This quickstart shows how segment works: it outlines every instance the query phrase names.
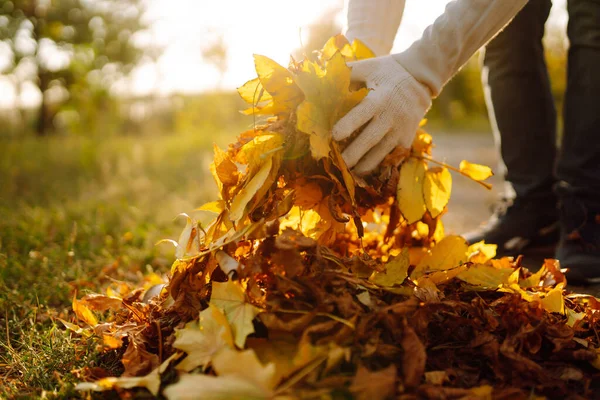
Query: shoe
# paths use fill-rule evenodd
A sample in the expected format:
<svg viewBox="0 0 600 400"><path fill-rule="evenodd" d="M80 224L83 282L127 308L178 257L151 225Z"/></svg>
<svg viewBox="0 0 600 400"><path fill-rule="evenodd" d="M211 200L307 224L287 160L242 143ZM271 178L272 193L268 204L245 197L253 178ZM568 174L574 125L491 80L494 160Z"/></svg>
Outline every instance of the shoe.
<svg viewBox="0 0 600 400"><path fill-rule="evenodd" d="M484 240L486 243L498 245L497 256L542 255L552 258L560 236L558 220L558 211L553 196L547 196L523 199L518 197L513 200L504 198L498 203L492 216L482 227L462 235L471 244Z"/></svg>
<svg viewBox="0 0 600 400"><path fill-rule="evenodd" d="M567 282L571 284L582 285L600 283L600 206L597 199L586 198L571 191L566 183L560 182L557 188L560 198L560 218L561 238L556 253L556 257L560 262L561 267L569 269L566 274Z"/></svg>

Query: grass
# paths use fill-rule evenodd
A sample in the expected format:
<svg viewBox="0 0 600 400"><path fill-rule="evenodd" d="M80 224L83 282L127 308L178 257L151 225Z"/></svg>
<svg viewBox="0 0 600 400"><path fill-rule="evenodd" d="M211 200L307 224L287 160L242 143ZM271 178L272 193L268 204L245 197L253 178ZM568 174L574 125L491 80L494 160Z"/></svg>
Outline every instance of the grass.
<svg viewBox="0 0 600 400"><path fill-rule="evenodd" d="M78 380L76 369L98 362L98 354L75 334L66 332L56 317L73 321L70 303L75 293L79 297L88 292L101 291L115 279L139 284L148 272L166 273L173 259L173 250L167 246L154 246L160 238L176 238L184 223L173 219L181 212L189 212L215 195L214 184L207 168L211 158L213 141L226 145L242 127L236 130L215 128L203 134L129 138L112 136L107 139L63 138L36 140L0 141L0 282L0 398L74 398L73 383Z"/></svg>

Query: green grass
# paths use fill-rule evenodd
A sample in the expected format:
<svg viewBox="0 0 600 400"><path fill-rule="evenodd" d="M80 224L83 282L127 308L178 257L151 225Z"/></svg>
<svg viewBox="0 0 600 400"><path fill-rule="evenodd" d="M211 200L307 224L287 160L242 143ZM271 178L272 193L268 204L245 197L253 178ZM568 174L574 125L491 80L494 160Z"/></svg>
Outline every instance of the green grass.
<svg viewBox="0 0 600 400"><path fill-rule="evenodd" d="M98 362L98 354L76 335L65 331L56 318L72 320L70 305L73 295L102 290L114 279L137 283L150 271L167 272L173 259L173 250L166 245L154 246L160 238L177 238L184 221L173 221L180 212L189 212L206 201L214 199L216 192L208 167L212 154L212 143L227 144L243 127L235 130L219 128L195 135L144 137L111 137L107 139L63 138L36 140L0 141L0 398L71 398L76 395L72 388L78 377L71 371Z"/></svg>

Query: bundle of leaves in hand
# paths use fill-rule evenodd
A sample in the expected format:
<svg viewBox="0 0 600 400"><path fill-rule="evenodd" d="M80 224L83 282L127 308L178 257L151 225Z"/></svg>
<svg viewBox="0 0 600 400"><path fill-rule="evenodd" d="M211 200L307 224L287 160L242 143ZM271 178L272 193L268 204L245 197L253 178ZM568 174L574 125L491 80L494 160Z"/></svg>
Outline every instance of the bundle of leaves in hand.
<svg viewBox="0 0 600 400"><path fill-rule="evenodd" d="M116 390L123 394L136 386L170 399L206 399L353 398L373 400L391 398L536 398L591 394L600 363L600 345L597 334L600 303L593 297L564 292L566 280L556 261L548 259L536 274L522 267L520 258L495 259L495 246L479 242L470 246L459 236L444 236L441 220L451 193L450 168L481 183L491 175L489 168L464 161L457 169L432 159L432 138L420 128L411 149L396 148L373 174L360 178L347 168L340 154L345 144L331 141L331 127L366 95L369 89L351 84L348 62L373 55L365 46L336 35L315 58L290 62L288 69L263 56L254 56L258 77L242 86L238 92L251 107L243 112L265 122L244 133L226 150L216 149L211 170L219 188L219 199L199 208L215 216L205 228L190 217L176 245L176 257L168 282L158 296L143 300L144 289L110 288L107 295L90 295L74 302L74 311L87 328L64 322L77 333L99 337L108 354L116 355L124 368L116 372L92 366L80 374L89 381L78 385L81 390ZM106 322L99 324L93 311L102 312Z"/></svg>

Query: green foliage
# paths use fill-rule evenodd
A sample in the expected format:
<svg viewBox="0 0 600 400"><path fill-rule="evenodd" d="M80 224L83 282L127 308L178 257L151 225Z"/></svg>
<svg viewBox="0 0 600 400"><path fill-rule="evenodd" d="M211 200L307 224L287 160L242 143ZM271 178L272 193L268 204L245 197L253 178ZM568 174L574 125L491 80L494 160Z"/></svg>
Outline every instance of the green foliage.
<svg viewBox="0 0 600 400"><path fill-rule="evenodd" d="M80 296L90 291L100 291L111 282L111 278L137 282L150 271L161 273L167 272L174 252L169 246L154 246L158 240L167 237L176 238L182 225L173 218L183 210L191 211L210 198L215 188L208 170L213 140L222 145L233 139L216 125L202 135L180 135L137 138L111 137L101 140L77 137L59 137L42 140L27 139L2 143L0 162L0 362L0 398L39 397L42 390L49 391L49 398L73 398L72 383L78 380L70 371L88 365L101 365L112 370L109 359L99 359L94 349L82 347L78 336L66 331L55 318L71 320L71 301L76 290Z"/></svg>
<svg viewBox="0 0 600 400"><path fill-rule="evenodd" d="M18 87L26 82L37 86L43 95L36 129L38 134L43 134L52 128L54 117L70 105L78 104L77 110L81 113L92 110L106 94L105 90L113 83L127 74L145 53L134 42L134 36L147 28L142 21L144 3L140 0L101 0L92 2L81 0L9 0L0 3L0 41L10 49L11 62L7 70L0 73L10 73ZM72 114L66 114L64 118L74 118Z"/></svg>

